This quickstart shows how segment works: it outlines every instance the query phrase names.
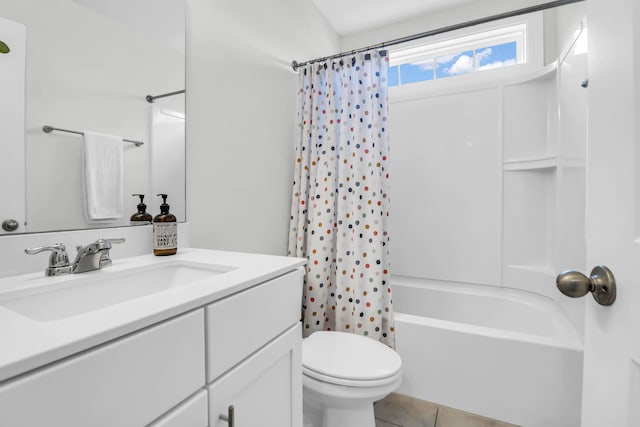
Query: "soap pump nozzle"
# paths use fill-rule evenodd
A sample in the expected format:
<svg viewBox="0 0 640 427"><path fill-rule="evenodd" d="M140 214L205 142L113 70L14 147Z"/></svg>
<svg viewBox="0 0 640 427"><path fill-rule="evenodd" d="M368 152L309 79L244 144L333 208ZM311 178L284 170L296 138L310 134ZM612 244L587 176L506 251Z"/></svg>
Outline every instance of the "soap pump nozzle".
<svg viewBox="0 0 640 427"><path fill-rule="evenodd" d="M145 204L144 203L144 199L145 195L143 194L132 194L132 196L138 196L140 199L140 203L137 205L138 213L145 213L147 205Z"/></svg>
<svg viewBox="0 0 640 427"><path fill-rule="evenodd" d="M163 202L160 206L160 210L162 214L167 214L169 211L170 207L171 206L166 203L167 196L168 198L167 194L163 194L161 193L156 195L162 197L163 201Z"/></svg>
<svg viewBox="0 0 640 427"><path fill-rule="evenodd" d="M147 205L144 202L144 194L132 194L132 196L136 196L140 198L140 202L137 206L137 212L130 217L131 225L143 225L148 224L152 222L153 218L150 214L146 212Z"/></svg>

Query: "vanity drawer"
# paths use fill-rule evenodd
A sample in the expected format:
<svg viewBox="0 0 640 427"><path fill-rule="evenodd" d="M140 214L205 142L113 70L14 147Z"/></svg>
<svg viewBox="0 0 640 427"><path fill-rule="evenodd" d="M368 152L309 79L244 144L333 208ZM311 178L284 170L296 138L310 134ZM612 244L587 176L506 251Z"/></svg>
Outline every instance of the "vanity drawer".
<svg viewBox="0 0 640 427"><path fill-rule="evenodd" d="M57 426L64 427L124 427L128 426L137 427L146 425L191 395L204 385L204 312L200 309L110 343L9 381L0 386L0 425L15 427Z"/></svg>
<svg viewBox="0 0 640 427"><path fill-rule="evenodd" d="M216 302L206 307L207 335L207 382L211 382L282 332L298 322L300 318L302 291L302 268Z"/></svg>
<svg viewBox="0 0 640 427"><path fill-rule="evenodd" d="M147 427L208 427L208 403L206 390L202 390L153 423Z"/></svg>

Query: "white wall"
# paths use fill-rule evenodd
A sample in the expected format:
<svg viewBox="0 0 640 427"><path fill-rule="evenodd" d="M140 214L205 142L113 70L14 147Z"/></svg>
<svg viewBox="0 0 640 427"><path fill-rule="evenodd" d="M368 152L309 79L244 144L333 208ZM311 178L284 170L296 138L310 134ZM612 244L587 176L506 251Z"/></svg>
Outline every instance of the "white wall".
<svg viewBox="0 0 640 427"><path fill-rule="evenodd" d="M146 7L136 7L124 1L97 2L90 0L24 0L18 1L0 0L0 15L26 25L27 39L26 114L27 231L82 228L87 226L82 190L82 140L80 136L56 132L47 135L41 131L44 124L80 131L87 129L121 136L125 138L145 141L145 145L138 148L129 143L124 145L125 215L122 220L109 223L110 226L127 224L130 214L134 213L137 201L128 195L140 192L149 194L149 146L150 106L145 100L146 95L182 89L184 84L184 53L169 44L172 40L148 35L148 25L157 25L157 3L146 3ZM165 0L173 4L177 0Z"/></svg>
<svg viewBox="0 0 640 427"><path fill-rule="evenodd" d="M187 142L187 214L192 232L191 240L192 246L274 254L286 254L293 170L297 76L290 66L292 60L302 61L335 52L338 48L338 37L310 1L290 0L275 0L267 2L259 0L188 0L187 19Z"/></svg>

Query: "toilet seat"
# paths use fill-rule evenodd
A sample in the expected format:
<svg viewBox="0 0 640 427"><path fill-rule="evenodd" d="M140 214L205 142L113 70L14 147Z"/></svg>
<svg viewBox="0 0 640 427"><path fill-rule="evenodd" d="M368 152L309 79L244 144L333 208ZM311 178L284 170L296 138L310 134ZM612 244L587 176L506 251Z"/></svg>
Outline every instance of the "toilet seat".
<svg viewBox="0 0 640 427"><path fill-rule="evenodd" d="M397 380L401 369L401 358L394 350L375 340L351 333L328 331L317 331L303 341L302 350L303 374L320 381L332 384L355 387L374 387L392 383Z"/></svg>

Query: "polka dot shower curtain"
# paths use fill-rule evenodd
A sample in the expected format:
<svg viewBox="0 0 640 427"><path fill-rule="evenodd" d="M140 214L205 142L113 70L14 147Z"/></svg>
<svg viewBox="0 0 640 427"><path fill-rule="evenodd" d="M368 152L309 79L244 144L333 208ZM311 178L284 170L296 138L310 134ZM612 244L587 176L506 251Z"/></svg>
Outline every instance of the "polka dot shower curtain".
<svg viewBox="0 0 640 427"><path fill-rule="evenodd" d="M298 115L299 139L297 143L289 240L289 255L308 258L302 307L303 313L303 330L306 337L316 330L334 330L352 332L375 339L394 347L392 297L389 282L389 240L388 231L389 209L389 190L387 121L388 111L387 90L388 58L385 52L370 51L332 62L311 64L299 70Z"/></svg>

